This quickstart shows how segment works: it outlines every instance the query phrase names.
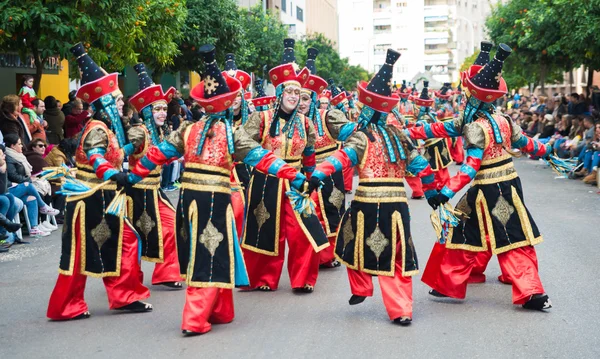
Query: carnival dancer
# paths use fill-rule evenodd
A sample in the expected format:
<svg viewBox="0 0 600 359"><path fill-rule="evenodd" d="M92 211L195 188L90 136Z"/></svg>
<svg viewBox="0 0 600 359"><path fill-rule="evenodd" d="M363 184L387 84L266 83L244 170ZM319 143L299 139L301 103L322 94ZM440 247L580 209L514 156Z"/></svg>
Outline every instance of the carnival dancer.
<svg viewBox="0 0 600 359"><path fill-rule="evenodd" d="M234 131L240 126L244 125L247 122L249 114L249 102L252 93L248 90L251 83L251 76L246 72L237 68L234 54L230 53L226 55L226 60L224 70L224 74L237 79L241 84L242 89L238 93L232 105ZM231 187L232 191L231 198L232 207L234 213L238 239L242 236L247 193L249 187L251 167L240 161L235 160L231 176Z"/></svg>
<svg viewBox="0 0 600 359"><path fill-rule="evenodd" d="M146 261L155 263L152 279L152 284L178 289L182 288L179 265L177 257L175 233L175 209L161 188L160 183L162 167L157 167L142 181L126 189L129 203L128 215L141 240L141 258ZM136 109L143 121L144 138L142 146L147 150L151 146L156 146L164 140L162 128L166 120L168 103L172 100L176 90L172 86L164 93L161 86L154 84L147 72L144 63L133 66L138 75L139 91L129 99L131 105ZM145 151L129 155L128 162L130 168L134 168L144 155Z"/></svg>
<svg viewBox="0 0 600 359"><path fill-rule="evenodd" d="M87 123L80 135L76 153L77 179L91 189L79 195L68 197L62 239L62 251L57 282L49 300L47 317L53 320L62 320L88 318L90 313L84 299L84 293L87 276L103 278L110 308L135 312L152 311L152 305L140 301L150 296L149 290L140 282L142 277L138 260L138 235L127 219L106 214L105 209L115 196L115 188L125 186L127 177L121 170L123 158L140 151L143 140L143 131L134 127L127 135L131 143L127 142L118 113L116 99L122 95L118 87L118 73L106 74L86 53L80 42L71 49L82 72L81 87L77 93L78 97L92 104L95 111L94 118Z"/></svg>
<svg viewBox="0 0 600 359"><path fill-rule="evenodd" d="M433 170L436 178L436 185L439 186L438 190L442 188L447 182L449 178L449 173L447 168L450 164L451 160L446 141L445 139L432 138L425 141L424 150L425 150L424 157L428 160L432 170ZM436 116L432 109L435 100L429 97L428 81L424 81L423 88L419 97L413 97L412 100L418 109L417 124L420 125L437 122Z"/></svg>
<svg viewBox="0 0 600 359"><path fill-rule="evenodd" d="M477 253L486 252L489 245L492 252L497 255L503 277L513 285L513 304L521 304L524 308L541 310L551 308L551 303L543 288L538 272L537 256L533 245L542 242L542 237L524 202L521 182L513 165L511 147L539 157L550 155L551 147L525 136L519 126L506 116L494 110L493 102L507 92L506 84L501 75L504 60L511 54L511 48L501 43L493 60L484 66L474 65L460 75L469 95L462 119L453 123L439 123L411 131L411 136L426 138L428 134L443 138L464 135L467 152L466 162L457 175L452 178L430 202L433 208L446 202L465 186L474 179L473 185L459 201L456 207L464 215L446 243L447 250L442 261L438 277L426 283L434 289L429 293L435 296L446 296L462 299L466 296L467 284L474 265Z"/></svg>
<svg viewBox="0 0 600 359"><path fill-rule="evenodd" d="M232 104L241 88L241 83L235 78L222 74L215 62L215 48L211 45L204 45L198 50L206 65L202 83L193 88L190 94L206 111L206 116L196 123L185 122L157 147L151 148L144 159L138 162L130 175L132 183L138 181L158 166L174 158L185 157L185 168L177 213L177 244L180 267L187 284L186 303L184 307L182 329L184 334L202 334L211 330L211 324L230 323L234 317L232 287L249 284L237 238L231 201L230 175L233 165L233 155L256 168L255 172L260 171L289 180L298 189L306 182L303 175L270 152L265 150L253 141L235 139Z"/></svg>
<svg viewBox="0 0 600 359"><path fill-rule="evenodd" d="M324 110L319 110L317 96L327 87L327 82L317 75L315 60L318 54L318 50L314 48L308 48L306 66L310 74L301 91L298 112L310 119L315 132L316 139L315 143L316 161L317 165L338 149L338 141L345 141L356 128L356 124L349 121L343 112L338 109ZM341 172L336 172L324 180L324 184L322 190L312 196L316 206L317 214L331 245L319 253L321 268L335 268L341 265L334 257L334 246L337 229L341 218L345 210L345 197L344 178Z"/></svg>
<svg viewBox="0 0 600 359"><path fill-rule="evenodd" d="M251 180L242 247L250 279L249 289L257 289L263 291L271 291L277 289L284 261L286 239L289 247L288 256L288 269L291 285L294 290L311 293L318 278L319 258L317 252L329 246L326 235L316 215L301 215L293 211L292 204L285 194L290 188L290 181L268 176L255 170ZM309 178L315 166L315 131L311 121L297 111L302 85L309 79L309 70L305 68L297 72L294 50L295 40L286 38L282 64L269 71L269 76L277 91L277 100L273 111L258 112L251 115L247 123L236 131L236 138L242 143L253 143L273 152L292 167L298 170L302 169Z"/></svg>
<svg viewBox="0 0 600 359"><path fill-rule="evenodd" d="M352 294L349 305L359 304L373 294L372 276L378 276L385 306L391 320L405 326L412 321L412 276L418 273L418 263L410 231L410 218L403 180L406 171L421 176L427 195L435 195L433 174L426 160L417 153L400 129L386 122L389 112L396 106L399 99L395 94L391 94L389 83L391 79L394 64L401 54L388 48L385 63L369 83L363 82L358 86L358 99L363 105L359 120L359 129L345 141L345 146L318 165L309 182L309 191L319 187L324 179L345 167L358 167L359 185L350 208L345 214L339 227L335 253L338 260L348 267L348 275Z"/></svg>
<svg viewBox="0 0 600 359"><path fill-rule="evenodd" d="M328 110L330 107L331 96L331 92L327 89L325 89L319 96L319 109L322 110Z"/></svg>
<svg viewBox="0 0 600 359"><path fill-rule="evenodd" d="M410 98L412 89L406 86L406 80L403 80L400 88L398 91L398 95L400 99L398 105L398 111L404 120L404 127L414 127L416 122L415 110L415 106ZM410 186L412 191L411 196L412 199L422 199L425 197L422 186L421 180L418 176L414 176L407 172L405 179L406 183ZM418 147L416 141L412 144Z"/></svg>
<svg viewBox="0 0 600 359"><path fill-rule="evenodd" d="M437 119L442 122L454 120L454 111L451 102L453 95L450 83L444 83L442 87L439 91L435 91L435 101L437 112ZM464 160L464 153L462 137L457 137L455 138L446 139L448 149L450 156L450 158L456 162L456 164L461 165Z"/></svg>

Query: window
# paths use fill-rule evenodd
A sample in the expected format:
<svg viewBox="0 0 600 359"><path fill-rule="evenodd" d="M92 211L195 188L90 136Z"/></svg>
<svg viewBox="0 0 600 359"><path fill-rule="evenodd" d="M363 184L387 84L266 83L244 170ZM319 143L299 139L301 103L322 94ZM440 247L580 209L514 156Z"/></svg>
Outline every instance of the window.
<svg viewBox="0 0 600 359"><path fill-rule="evenodd" d="M287 3L286 5L287 0L282 0L281 3L281 10L284 12L288 11L287 10L287 5L286 7Z"/></svg>
<svg viewBox="0 0 600 359"><path fill-rule="evenodd" d="M361 27L354 27L353 30L356 31L361 31L365 28Z"/></svg>
<svg viewBox="0 0 600 359"><path fill-rule="evenodd" d="M397 5L395 6L400 7L407 7L407 3L405 2L399 2L395 4Z"/></svg>
<svg viewBox="0 0 600 359"><path fill-rule="evenodd" d="M303 9L299 7L296 7L296 14L297 20L301 21L302 23L303 21Z"/></svg>
<svg viewBox="0 0 600 359"><path fill-rule="evenodd" d="M295 35L296 33L296 25L294 24L289 24L288 31L288 35Z"/></svg>
<svg viewBox="0 0 600 359"><path fill-rule="evenodd" d="M374 32L375 34L384 33L391 33L391 25L375 25L374 28Z"/></svg>

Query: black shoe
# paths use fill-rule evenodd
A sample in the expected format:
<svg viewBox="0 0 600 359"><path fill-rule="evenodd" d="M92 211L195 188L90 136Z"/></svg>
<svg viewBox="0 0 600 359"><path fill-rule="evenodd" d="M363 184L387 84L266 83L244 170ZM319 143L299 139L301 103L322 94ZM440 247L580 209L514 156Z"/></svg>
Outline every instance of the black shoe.
<svg viewBox="0 0 600 359"><path fill-rule="evenodd" d="M544 294L536 294L531 296L531 297L526 303L521 306L526 309L537 310L543 311L544 310L552 308L552 304L550 300L548 295Z"/></svg>
<svg viewBox="0 0 600 359"><path fill-rule="evenodd" d="M204 334L205 333L192 332L194 331L186 330L182 330L182 334L184 334L184 336L188 337L192 336L196 336Z"/></svg>
<svg viewBox="0 0 600 359"><path fill-rule="evenodd" d="M10 222L1 224L0 225L4 227L7 231L12 233L18 231L22 226L23 225L19 223Z"/></svg>
<svg viewBox="0 0 600 359"><path fill-rule="evenodd" d="M14 244L30 244L30 242L26 241L24 241L20 238L17 237L15 240Z"/></svg>
<svg viewBox="0 0 600 359"><path fill-rule="evenodd" d="M182 289L183 287L181 282L166 282L162 283L158 283L154 285L160 285L168 287L174 289Z"/></svg>
<svg viewBox="0 0 600 359"><path fill-rule="evenodd" d="M411 324L412 320L412 318L407 316L402 316L404 317L400 317L393 320L394 323L403 326L407 326Z"/></svg>
<svg viewBox="0 0 600 359"><path fill-rule="evenodd" d="M441 293L434 289L431 289L428 293L431 295L435 297L442 298L446 298L449 297Z"/></svg>
<svg viewBox="0 0 600 359"><path fill-rule="evenodd" d="M341 266L341 263L335 259L327 263L320 264L320 266L319 267L323 269L328 269L337 268Z"/></svg>
<svg viewBox="0 0 600 359"><path fill-rule="evenodd" d="M71 320L75 320L86 319L90 318L91 315L89 311L87 311L83 313L71 319Z"/></svg>
<svg viewBox="0 0 600 359"><path fill-rule="evenodd" d="M349 304L352 305L356 305L362 303L366 298L366 296L352 295L350 299L349 300Z"/></svg>
<svg viewBox="0 0 600 359"><path fill-rule="evenodd" d="M131 312L139 313L144 312L149 312L153 310L153 308L151 304L139 301L135 301L135 302L129 304L122 307L116 308L116 310L123 310Z"/></svg>
<svg viewBox="0 0 600 359"><path fill-rule="evenodd" d="M257 287L256 290L266 292L271 292L272 290L269 286L265 285L264 285Z"/></svg>
<svg viewBox="0 0 600 359"><path fill-rule="evenodd" d="M4 253L9 252L9 249L3 246L0 246L0 253Z"/></svg>

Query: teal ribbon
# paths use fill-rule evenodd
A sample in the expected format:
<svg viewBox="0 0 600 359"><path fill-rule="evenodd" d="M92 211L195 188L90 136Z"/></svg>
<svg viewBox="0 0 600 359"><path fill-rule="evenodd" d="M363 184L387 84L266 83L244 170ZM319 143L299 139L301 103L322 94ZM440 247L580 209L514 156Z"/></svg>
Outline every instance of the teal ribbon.
<svg viewBox="0 0 600 359"><path fill-rule="evenodd" d="M223 122L226 127L226 133L228 149L229 154L233 154L235 151L232 126L233 120L233 112L230 108L228 110L216 113L210 114L207 116L206 123L202 132L197 150L197 155L201 155L207 134L211 127L218 122Z"/></svg>
<svg viewBox="0 0 600 359"><path fill-rule="evenodd" d="M147 106L142 109L141 114L145 125L150 134L151 140L152 138L152 143L156 145L160 143L160 138L154 120L152 112L152 106Z"/></svg>

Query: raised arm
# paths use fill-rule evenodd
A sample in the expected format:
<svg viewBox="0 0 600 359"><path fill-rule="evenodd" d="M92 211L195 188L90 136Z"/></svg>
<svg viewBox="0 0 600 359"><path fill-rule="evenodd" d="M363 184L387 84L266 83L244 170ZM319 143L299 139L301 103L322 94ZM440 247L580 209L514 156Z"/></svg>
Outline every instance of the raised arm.
<svg viewBox="0 0 600 359"><path fill-rule="evenodd" d="M512 129L512 134L511 138L512 148L518 149L522 152L528 153L538 157L545 157L552 153L552 146L547 144L545 145L536 140L531 138L524 134L520 126L519 126L512 121L510 121Z"/></svg>
<svg viewBox="0 0 600 359"><path fill-rule="evenodd" d="M326 112L326 122L327 128L329 132L333 138L339 141L345 141L356 131L357 125L356 123L351 121L344 115L342 111L335 109Z"/></svg>
<svg viewBox="0 0 600 359"><path fill-rule="evenodd" d="M462 127L462 119L459 118L452 121L429 123L424 121L420 121L418 126L414 126L406 129L404 131L410 138L417 140L422 140L434 138L447 138L458 137L462 135L461 131Z"/></svg>
<svg viewBox="0 0 600 359"><path fill-rule="evenodd" d="M355 132L344 142L344 148L337 151L330 156L326 158L323 162L318 165L312 175L310 189L312 190L318 183L336 172L349 167L353 167L362 161L364 155L368 145L368 137L362 132Z"/></svg>

